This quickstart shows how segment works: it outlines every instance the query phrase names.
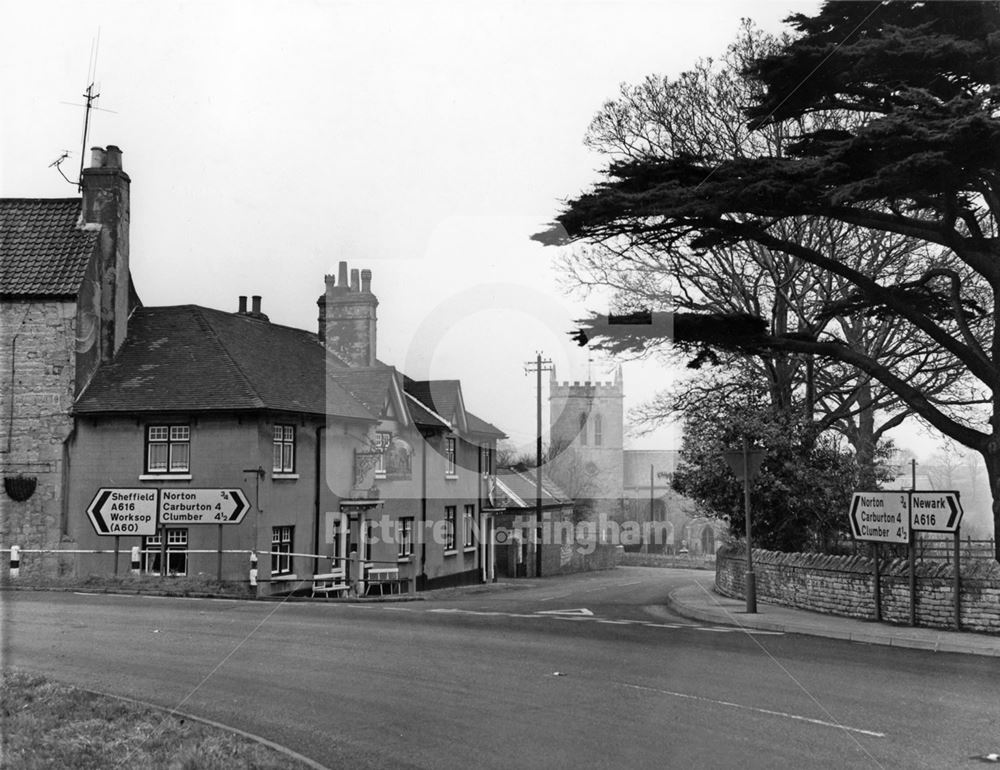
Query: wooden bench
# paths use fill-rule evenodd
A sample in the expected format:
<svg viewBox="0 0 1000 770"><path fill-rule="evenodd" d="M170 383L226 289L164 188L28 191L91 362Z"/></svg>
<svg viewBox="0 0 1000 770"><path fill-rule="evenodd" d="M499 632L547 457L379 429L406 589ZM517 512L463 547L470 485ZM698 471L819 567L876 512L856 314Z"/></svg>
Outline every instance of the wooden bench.
<svg viewBox="0 0 1000 770"><path fill-rule="evenodd" d="M366 573L365 582L365 594L371 593L373 588L377 587L379 595L383 595L385 587L389 588L390 594L395 593L402 593L402 588L403 584L408 583L408 579L399 579L399 568L369 568Z"/></svg>
<svg viewBox="0 0 1000 770"><path fill-rule="evenodd" d="M339 569L328 573L314 574L312 578L312 597L315 598L318 594L328 598L331 594L338 595L346 592L351 588L345 579L345 569Z"/></svg>

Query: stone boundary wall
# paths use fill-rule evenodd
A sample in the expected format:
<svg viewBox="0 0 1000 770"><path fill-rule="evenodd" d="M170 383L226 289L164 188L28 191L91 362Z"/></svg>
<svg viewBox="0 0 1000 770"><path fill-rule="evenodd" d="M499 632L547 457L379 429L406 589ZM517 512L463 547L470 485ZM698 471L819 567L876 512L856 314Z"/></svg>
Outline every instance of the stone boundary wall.
<svg viewBox="0 0 1000 770"><path fill-rule="evenodd" d="M558 544L543 544L542 549L542 576L548 576L600 570L614 569L621 562L622 550L620 546L601 544L594 545L594 552L588 553L575 546L562 546ZM533 563L529 570L529 574L533 573Z"/></svg>
<svg viewBox="0 0 1000 770"><path fill-rule="evenodd" d="M754 549L753 556L758 600L823 613L866 619L875 618L873 572L873 561L870 557L776 552ZM976 577L961 577L961 621L963 630L1000 634L1000 565L993 563L977 571ZM916 613L918 625L946 629L954 628L953 568L950 564L922 563L917 565L917 590ZM890 623L909 624L909 565L904 559L884 560L881 564L881 595L883 620ZM722 547L716 557L716 589L727 597L744 598L745 553Z"/></svg>
<svg viewBox="0 0 1000 770"><path fill-rule="evenodd" d="M645 554L625 551L622 555L621 566L630 566L697 569L708 570L715 568L715 555L689 555Z"/></svg>

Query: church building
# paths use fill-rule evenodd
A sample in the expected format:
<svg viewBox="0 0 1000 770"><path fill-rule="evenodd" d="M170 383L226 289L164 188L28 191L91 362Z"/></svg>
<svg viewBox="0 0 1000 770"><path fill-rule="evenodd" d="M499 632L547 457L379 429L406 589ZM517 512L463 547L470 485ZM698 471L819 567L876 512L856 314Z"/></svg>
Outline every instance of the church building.
<svg viewBox="0 0 1000 770"><path fill-rule="evenodd" d="M622 368L618 366L611 381L559 381L553 368L550 377L550 474L576 502L575 514L599 521L603 518L618 525L629 522L652 533L640 542L622 542L627 550L648 550L673 553L714 554L726 529L725 522L697 515L692 502L672 491L670 481L681 455L677 450L625 450L624 387Z"/></svg>

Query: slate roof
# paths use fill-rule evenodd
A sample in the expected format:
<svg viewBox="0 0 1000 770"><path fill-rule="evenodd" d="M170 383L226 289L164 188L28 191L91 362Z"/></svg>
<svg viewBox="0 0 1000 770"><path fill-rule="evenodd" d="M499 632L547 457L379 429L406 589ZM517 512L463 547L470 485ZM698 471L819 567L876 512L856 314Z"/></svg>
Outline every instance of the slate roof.
<svg viewBox="0 0 1000 770"><path fill-rule="evenodd" d="M384 410L386 399L391 391L392 381L395 376L395 372L391 367L385 366L333 369L328 373L331 379L353 395L372 415L381 416Z"/></svg>
<svg viewBox="0 0 1000 770"><path fill-rule="evenodd" d="M418 425L439 428L450 429L450 425L446 422L439 418L425 407L421 403L416 397L409 393L405 393L407 404L414 422Z"/></svg>
<svg viewBox="0 0 1000 770"><path fill-rule="evenodd" d="M536 490L534 469L522 471L511 468L502 468L497 470L496 477L501 489L510 499L511 504L506 507L534 508ZM573 500L543 472L542 481L542 503L549 506L553 505L570 504Z"/></svg>
<svg viewBox="0 0 1000 770"><path fill-rule="evenodd" d="M0 297L32 296L71 297L78 293L87 266L100 233L95 229L83 230L76 227L81 214L81 200L77 198L61 199L0 199Z"/></svg>
<svg viewBox="0 0 1000 770"><path fill-rule="evenodd" d="M376 417L336 382L327 381L325 351L315 334L248 316L189 305L138 308L130 319L127 339L113 362L102 365L76 402L75 411L80 414L109 412L275 410L372 420Z"/></svg>
<svg viewBox="0 0 1000 770"><path fill-rule="evenodd" d="M441 380L417 381L405 376L404 381L405 391L434 413L448 420L454 419L458 415L460 400L460 380ZM465 409L464 413L468 432L491 435L501 438L507 437L505 433L495 426ZM435 425L441 422L431 415Z"/></svg>
<svg viewBox="0 0 1000 770"><path fill-rule="evenodd" d="M406 377L404 384L406 392L412 395L437 414L450 420L457 414L459 401L459 380L444 380L416 381Z"/></svg>
<svg viewBox="0 0 1000 770"><path fill-rule="evenodd" d="M506 434L501 430L492 424L470 412L466 409L466 414L469 432L494 435L499 438L506 438Z"/></svg>

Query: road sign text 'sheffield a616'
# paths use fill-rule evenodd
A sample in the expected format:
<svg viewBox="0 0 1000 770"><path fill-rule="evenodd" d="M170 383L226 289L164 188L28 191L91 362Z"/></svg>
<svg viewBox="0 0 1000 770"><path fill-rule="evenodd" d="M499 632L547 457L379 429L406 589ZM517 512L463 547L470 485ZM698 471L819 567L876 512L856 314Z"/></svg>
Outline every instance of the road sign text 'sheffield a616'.
<svg viewBox="0 0 1000 770"><path fill-rule="evenodd" d="M911 525L914 530L919 531L951 533L956 532L961 520L963 512L959 499L958 493L954 491L911 491Z"/></svg>
<svg viewBox="0 0 1000 770"><path fill-rule="evenodd" d="M910 509L907 491L854 492L849 516L854 539L892 543L908 543L910 536Z"/></svg>
<svg viewBox="0 0 1000 770"><path fill-rule="evenodd" d="M156 534L157 520L158 490L145 488L100 488L87 509L87 513L98 535L111 535L115 536L140 535L148 536Z"/></svg>
<svg viewBox="0 0 1000 770"><path fill-rule="evenodd" d="M232 488L224 489L210 489L199 488L195 489L162 489L158 515L161 524L240 524L250 506L242 490Z"/></svg>

